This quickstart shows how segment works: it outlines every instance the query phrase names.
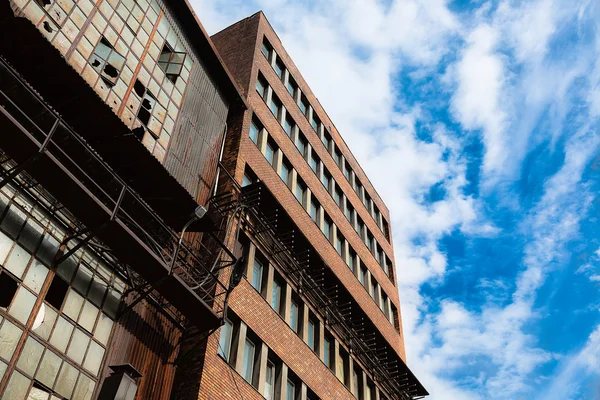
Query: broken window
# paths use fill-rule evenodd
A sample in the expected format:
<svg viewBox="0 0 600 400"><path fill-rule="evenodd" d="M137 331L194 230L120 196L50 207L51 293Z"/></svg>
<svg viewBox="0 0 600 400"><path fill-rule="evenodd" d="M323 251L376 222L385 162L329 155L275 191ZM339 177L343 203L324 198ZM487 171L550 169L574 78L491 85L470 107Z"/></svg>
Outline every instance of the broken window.
<svg viewBox="0 0 600 400"><path fill-rule="evenodd" d="M125 58L118 53L112 46L105 37L101 37L100 41L96 47L92 56L89 61L93 68L99 73L101 77L108 85L113 86L116 84L119 75L125 63Z"/></svg>
<svg viewBox="0 0 600 400"><path fill-rule="evenodd" d="M12 301L12 300L16 293L18 287L18 283L11 277L6 273L0 273L0 308L7 309Z"/></svg>
<svg viewBox="0 0 600 400"><path fill-rule="evenodd" d="M60 310L69 288L69 284L59 277L55 276L51 284L45 297L45 299L47 302L58 310Z"/></svg>
<svg viewBox="0 0 600 400"><path fill-rule="evenodd" d="M134 90L137 95L141 98L141 104L137 113L137 117L147 129L148 128L153 110L157 100L155 96L138 80L134 84ZM156 139L159 136L149 129L148 130Z"/></svg>
<svg viewBox="0 0 600 400"><path fill-rule="evenodd" d="M171 82L175 83L177 79L180 75L182 70L183 64L185 60L186 54L185 52L176 52L167 44L165 44L159 57L158 64L165 73L167 77Z"/></svg>

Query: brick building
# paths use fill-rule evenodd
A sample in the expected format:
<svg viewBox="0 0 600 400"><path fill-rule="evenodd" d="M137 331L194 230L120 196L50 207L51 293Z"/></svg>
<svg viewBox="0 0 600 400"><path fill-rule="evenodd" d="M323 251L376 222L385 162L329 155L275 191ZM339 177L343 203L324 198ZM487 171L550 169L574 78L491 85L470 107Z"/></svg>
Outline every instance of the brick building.
<svg viewBox="0 0 600 400"><path fill-rule="evenodd" d="M227 137L223 165L253 208L235 245L236 253L247 261L245 278L232 294L225 326L208 340L199 398L204 399L370 399L411 399L428 394L406 365L388 210L337 130L301 75L261 11L213 35L212 40L250 107L232 123L233 133Z"/></svg>
<svg viewBox="0 0 600 400"><path fill-rule="evenodd" d="M262 13L258 13L209 38L186 0L0 0L0 308L0 400L35 399L265 399L410 399L428 394L405 364L388 210L290 59Z"/></svg>

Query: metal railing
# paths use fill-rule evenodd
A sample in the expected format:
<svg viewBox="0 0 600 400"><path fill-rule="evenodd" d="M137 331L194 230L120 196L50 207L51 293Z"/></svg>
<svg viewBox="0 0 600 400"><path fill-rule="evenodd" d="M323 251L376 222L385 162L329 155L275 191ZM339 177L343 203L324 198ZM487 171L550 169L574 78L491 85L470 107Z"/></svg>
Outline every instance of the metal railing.
<svg viewBox="0 0 600 400"><path fill-rule="evenodd" d="M0 112L37 146L39 152L23 163L9 171L0 183L0 187L38 158L43 155L49 158L101 208L110 216L110 220L121 223L124 228L150 252L157 261L167 270L174 256L177 258L171 273L177 276L187 288L208 304L217 314L222 313L225 304L218 299L224 299L227 291L227 284L221 280L219 270L224 265L232 265L235 261L233 256L214 235L196 243L194 248L184 242L175 255L179 234L169 227L150 207L94 150L83 138L67 125L5 60L0 57L0 81L5 80L0 89Z"/></svg>
<svg viewBox="0 0 600 400"><path fill-rule="evenodd" d="M260 182L242 188L222 165L221 167L226 175L235 194L228 192L221 196L230 196L230 201L223 201L223 212L228 212L228 208L236 206L235 198L239 196L239 204L244 205L243 220L245 229L259 244L261 248L275 261L289 281L294 283L300 296L306 300L321 316L330 329L337 335L355 357L362 363L373 378L387 393L403 400L417 399L418 385L410 380L406 367L395 351L387 344L381 345L383 339L376 345L374 332L366 332L363 323L366 316L356 303L352 301L342 304L338 303L338 285L327 286L324 277L324 271L311 268L311 249L296 250L300 238L293 229L283 234L279 225L285 217L277 208L266 211L264 205L266 196L271 194Z"/></svg>

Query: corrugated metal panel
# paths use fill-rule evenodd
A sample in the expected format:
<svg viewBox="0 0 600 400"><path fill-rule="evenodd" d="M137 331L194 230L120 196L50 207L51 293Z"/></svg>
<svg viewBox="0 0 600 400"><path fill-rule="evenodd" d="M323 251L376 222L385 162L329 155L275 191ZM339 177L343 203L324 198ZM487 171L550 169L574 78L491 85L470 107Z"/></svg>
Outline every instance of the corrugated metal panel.
<svg viewBox="0 0 600 400"><path fill-rule="evenodd" d="M220 148L224 132L228 109L228 105L219 91L215 82L210 77L201 63L197 61L192 69L184 101L175 128L165 162L165 166L201 204L206 203L210 193L211 186L214 182Z"/></svg>
<svg viewBox="0 0 600 400"><path fill-rule="evenodd" d="M116 324L110 346L103 373L103 378L109 374L108 366L129 363L142 374L136 399L141 400L169 400L176 370L174 362L178 354L178 344L181 336L181 332L174 323L152 305L144 301L125 314L121 321Z"/></svg>

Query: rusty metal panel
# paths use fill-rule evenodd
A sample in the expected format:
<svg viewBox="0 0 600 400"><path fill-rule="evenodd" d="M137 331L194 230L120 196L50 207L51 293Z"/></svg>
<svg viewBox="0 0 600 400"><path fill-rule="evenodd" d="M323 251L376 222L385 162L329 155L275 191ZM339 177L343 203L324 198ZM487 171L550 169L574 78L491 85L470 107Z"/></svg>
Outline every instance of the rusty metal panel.
<svg viewBox="0 0 600 400"><path fill-rule="evenodd" d="M195 197L201 205L207 202L216 175L216 169L225 127L228 109L228 105L219 90L217 85L207 72L201 62L196 62L192 69L184 100L165 161L165 166L172 175L181 182L191 195Z"/></svg>
<svg viewBox="0 0 600 400"><path fill-rule="evenodd" d="M115 326L108 356L104 365L103 377L109 376L108 366L129 363L142 374L136 399L142 400L169 400L176 370L175 361L178 355L178 345L181 335L181 331L173 322L157 309L155 305L143 301L126 314Z"/></svg>

